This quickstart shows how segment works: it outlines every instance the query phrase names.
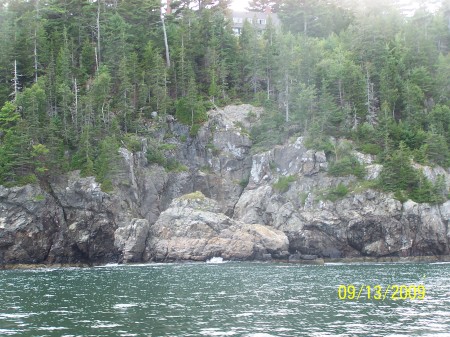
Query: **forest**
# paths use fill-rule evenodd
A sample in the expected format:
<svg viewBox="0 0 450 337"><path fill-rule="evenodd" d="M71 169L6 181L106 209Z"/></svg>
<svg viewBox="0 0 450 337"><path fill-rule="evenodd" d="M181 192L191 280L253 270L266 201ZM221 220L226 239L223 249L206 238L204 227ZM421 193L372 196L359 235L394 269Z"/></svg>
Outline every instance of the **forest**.
<svg viewBox="0 0 450 337"><path fill-rule="evenodd" d="M227 0L172 1L170 14L158 0L1 0L0 6L0 185L10 186L46 182L53 175L79 169L84 176L94 175L106 190L119 146L126 146L133 151L139 150L138 138L151 137L147 126L155 110L159 116L172 115L191 128L190 137L195 137L198 130L207 119L207 110L229 104L248 103L264 107L266 112L261 121L249 131L256 151L264 151L295 136L304 135L310 148L324 150L333 161L328 173L338 176L352 174L363 179L365 170L351 154L352 149L373 155L385 166L374 188L395 192L397 199L436 203L448 199L442 179L432 184L413 164L450 167L450 0L443 1L438 11L431 11L423 2L412 14L393 1L309 0L253 0L249 6L253 11L265 11L268 5L281 21L280 27L269 20L263 32L247 20L239 36L233 33L230 4ZM148 153L149 158L157 157L157 153Z"/></svg>

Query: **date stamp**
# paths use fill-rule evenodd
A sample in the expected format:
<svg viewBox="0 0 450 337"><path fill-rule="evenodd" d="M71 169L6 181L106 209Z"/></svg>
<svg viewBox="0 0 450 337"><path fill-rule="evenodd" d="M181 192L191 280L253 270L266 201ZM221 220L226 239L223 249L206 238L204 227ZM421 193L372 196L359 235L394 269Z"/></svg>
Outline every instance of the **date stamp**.
<svg viewBox="0 0 450 337"><path fill-rule="evenodd" d="M396 285L396 284L384 286L378 285L373 286L364 284L357 286L351 284L349 285L339 285L337 292L338 298L341 300L356 300L363 299L379 301L388 299L395 300L424 300L426 295L426 290L424 285Z"/></svg>

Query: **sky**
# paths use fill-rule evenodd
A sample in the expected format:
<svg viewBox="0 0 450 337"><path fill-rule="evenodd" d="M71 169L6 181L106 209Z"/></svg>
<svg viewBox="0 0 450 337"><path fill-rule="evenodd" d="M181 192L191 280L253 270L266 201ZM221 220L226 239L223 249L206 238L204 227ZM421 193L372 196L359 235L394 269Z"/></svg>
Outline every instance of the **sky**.
<svg viewBox="0 0 450 337"><path fill-rule="evenodd" d="M248 1L246 0L233 0L231 7L232 9L240 11L244 11L248 5Z"/></svg>
<svg viewBox="0 0 450 337"><path fill-rule="evenodd" d="M412 8L416 8L418 7L418 3L422 2L426 4L427 4L427 8L432 11L433 11L439 8L439 5L440 1L438 0L429 0L425 1L411 0L399 0L397 1L401 4L414 3L415 1L415 7L413 4ZM232 3L231 8L235 10L241 11L245 11L247 6L248 6L248 0L233 0Z"/></svg>

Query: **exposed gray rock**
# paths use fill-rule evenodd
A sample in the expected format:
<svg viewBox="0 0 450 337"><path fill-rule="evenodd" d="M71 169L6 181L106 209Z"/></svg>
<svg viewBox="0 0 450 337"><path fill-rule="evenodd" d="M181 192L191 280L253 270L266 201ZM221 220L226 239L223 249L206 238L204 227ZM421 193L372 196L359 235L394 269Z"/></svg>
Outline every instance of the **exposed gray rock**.
<svg viewBox="0 0 450 337"><path fill-rule="evenodd" d="M0 200L1 217L0 234L0 263L32 263L49 262L53 263L74 262L104 262L116 258L117 252L113 246L113 237L115 226L107 195L100 191L93 178L80 178L76 172L71 175L64 188L56 188L56 185L49 186L49 193L38 186L27 186L8 189L2 188L2 196Z"/></svg>
<svg viewBox="0 0 450 337"><path fill-rule="evenodd" d="M42 261L46 259L52 246L55 237L64 221L63 215L57 204L41 188L29 186L9 188L0 187L0 264L13 263L34 263Z"/></svg>
<svg viewBox="0 0 450 337"><path fill-rule="evenodd" d="M286 233L289 237L291 253L298 252L304 255L317 255L323 257L389 256L440 255L449 253L449 233L448 229L449 205L433 206L425 204L417 204L411 201L402 204L390 195L369 189L362 192L350 194L334 202L324 200L323 194L340 183L347 185L357 183L353 177L330 177L323 173L318 165L323 163L323 155L305 149L302 145L303 141L300 137L294 144L276 147L276 149L253 156L251 182L244 191L235 208L234 218L249 223L259 223L279 229ZM278 192L272 187L280 176L294 175L297 180L291 184L286 192ZM381 171L381 165L371 164L368 171L368 179L376 179ZM442 175L448 180L448 175L445 170L431 170L430 177ZM360 161L368 163L372 162L371 158L360 155ZM275 158L284 158L286 163L278 163Z"/></svg>
<svg viewBox="0 0 450 337"><path fill-rule="evenodd" d="M142 261L144 251L150 227L149 222L145 219L133 219L128 226L118 228L115 233L115 244L119 251L121 251L123 255L123 262L137 262Z"/></svg>
<svg viewBox="0 0 450 337"><path fill-rule="evenodd" d="M288 239L284 233L275 229L256 224L246 224L232 219L221 213L217 213L220 209L216 202L203 196L199 191L174 200L170 208L163 212L157 222L151 226L148 244L148 258L155 261L191 260L204 261L212 257L219 256L225 259L237 259L242 260L262 257L266 254L277 254L288 249Z"/></svg>
<svg viewBox="0 0 450 337"><path fill-rule="evenodd" d="M160 118L165 127L155 128L155 142L172 144L164 153L167 158L175 159L189 169L169 173L162 166L147 163L146 152L151 146L151 140L142 139L142 150L134 153L124 148L119 149L120 159L112 177L113 191L106 194L92 176L83 178L76 172L54 177L41 185L9 188L0 186L0 264L15 263L49 263L166 261L183 259L204 260L214 256L221 256L226 259L288 259L306 261L304 257L359 257L363 259L450 254L450 200L441 205L418 204L409 200L402 204L391 195L360 186L355 177L331 177L327 175L328 161L324 152L306 149L303 138L256 155L249 154L252 144L247 130L264 112L249 105L240 105L211 111L209 120L194 137L189 136L189 128L171 120L169 132L164 116ZM446 192L450 191L450 172L440 167L428 167L415 164L433 183L443 179ZM374 163L375 157L353 152L357 159L366 166L366 180L379 178L382 166ZM341 183L355 191L333 202L326 200L327 193ZM290 182L286 190L280 191L273 188L279 179L290 176ZM199 190L202 194L181 196Z"/></svg>
<svg viewBox="0 0 450 337"><path fill-rule="evenodd" d="M381 173L383 166L379 164L374 164L366 166L366 174L365 179L370 180L374 180L378 179Z"/></svg>

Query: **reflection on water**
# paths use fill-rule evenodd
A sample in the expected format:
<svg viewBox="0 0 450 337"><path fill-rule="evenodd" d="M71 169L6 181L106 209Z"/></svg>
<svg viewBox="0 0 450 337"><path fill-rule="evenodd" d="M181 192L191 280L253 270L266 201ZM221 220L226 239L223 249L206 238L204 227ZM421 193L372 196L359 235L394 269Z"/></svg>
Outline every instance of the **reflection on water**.
<svg viewBox="0 0 450 337"><path fill-rule="evenodd" d="M22 271L0 271L0 336L238 336L253 337L288 336L450 336L450 264L375 264L310 266L262 263L222 263L162 264L131 266L112 265L89 269L53 269ZM391 300L377 301L361 298L357 301L338 300L337 289L340 284L369 285L425 285L427 292L425 301Z"/></svg>

